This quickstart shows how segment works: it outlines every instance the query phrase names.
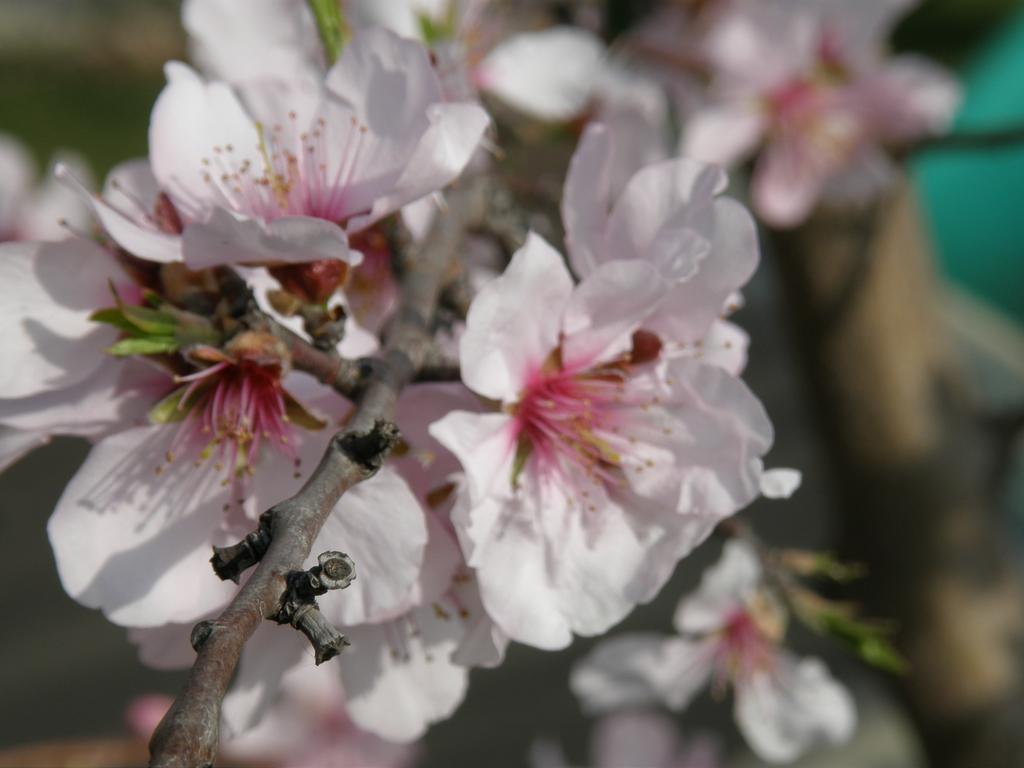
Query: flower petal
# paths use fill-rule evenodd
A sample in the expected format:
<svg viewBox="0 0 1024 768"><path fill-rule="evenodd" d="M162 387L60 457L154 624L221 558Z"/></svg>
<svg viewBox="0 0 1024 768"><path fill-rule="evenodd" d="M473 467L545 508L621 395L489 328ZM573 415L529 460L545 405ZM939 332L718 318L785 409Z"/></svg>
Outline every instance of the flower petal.
<svg viewBox="0 0 1024 768"><path fill-rule="evenodd" d="M510 36L488 53L475 72L477 84L515 108L542 120L562 121L570 119L582 111L592 96L602 67L605 54L604 46L595 35L579 28L560 26L541 31Z"/></svg>
<svg viewBox="0 0 1024 768"><path fill-rule="evenodd" d="M644 167L629 181L615 205L608 222L606 248L618 258L637 258L646 260L668 280L682 280L694 274L710 251L714 234L714 196L723 191L728 181L724 173L719 167L684 159L677 159Z"/></svg>
<svg viewBox="0 0 1024 768"><path fill-rule="evenodd" d="M167 82L153 109L149 131L149 155L153 173L161 188L167 192L183 216L190 221L205 220L212 202L222 198L220 179L222 158L229 158L232 168L247 162L254 169L264 169L264 161L260 153L261 140L255 124L231 88L223 82L206 82L188 66L179 62L170 62L165 67Z"/></svg>
<svg viewBox="0 0 1024 768"><path fill-rule="evenodd" d="M0 472L5 470L36 448L49 442L49 436L44 432L33 432L18 430L0 426Z"/></svg>
<svg viewBox="0 0 1024 768"><path fill-rule="evenodd" d="M344 652L348 658L340 668L350 714L359 726L391 741L406 743L421 737L428 725L448 717L463 700L467 686L468 670L451 662L450 657L464 631L462 620L455 615L442 613L429 605L413 610L407 618L390 624L353 627L350 633L352 648Z"/></svg>
<svg viewBox="0 0 1024 768"><path fill-rule="evenodd" d="M540 368L549 354L557 347L562 326L562 311L573 289L572 280L560 255L540 236L530 233L502 276L485 285L475 298L468 313L465 332L460 341L460 358L463 382L476 392L491 399L507 402L515 401L530 375Z"/></svg>
<svg viewBox="0 0 1024 768"><path fill-rule="evenodd" d="M158 474L155 469L166 464L165 455L174 430L164 427L137 427L101 440L66 488L47 526L63 587L75 599L88 607L101 608L108 619L118 624L145 627L167 623L193 621L224 605L236 587L211 577L209 559L230 493L214 472L198 470L188 461L174 461Z"/></svg>
<svg viewBox="0 0 1024 768"><path fill-rule="evenodd" d="M571 266L578 277L584 278L608 258L604 240L612 202L611 176L613 153L612 137L608 128L600 123L589 123L586 128L571 159L564 186L561 207L561 214L565 230L565 240Z"/></svg>
<svg viewBox="0 0 1024 768"><path fill-rule="evenodd" d="M847 689L834 679L820 660L811 658L799 660L781 651L772 670L756 673L748 679L737 682L735 705L736 720L741 732L753 751L765 761L776 763L791 762L809 749L822 744L836 744L848 740L853 734L856 724L856 712L854 702Z"/></svg>
<svg viewBox="0 0 1024 768"><path fill-rule="evenodd" d="M106 232L116 243L135 256L155 262L166 263L181 261L181 238L177 235L161 231L151 217L159 191L147 160L139 159L119 164L108 175L102 197L93 193L71 167L58 163L54 172L56 177L75 191L89 204Z"/></svg>
<svg viewBox="0 0 1024 768"><path fill-rule="evenodd" d="M778 468L764 471L761 478L761 492L766 498L777 499L789 498L800 487L802 476L800 470L785 468Z"/></svg>
<svg viewBox="0 0 1024 768"><path fill-rule="evenodd" d="M675 710L683 709L708 681L712 669L713 649L708 642L696 643L677 638L650 634L620 634L598 644L591 653L573 668L569 686L580 700L584 710L591 714L656 702L663 703Z"/></svg>
<svg viewBox="0 0 1024 768"><path fill-rule="evenodd" d="M115 330L91 322L88 317L94 310L113 303L108 282L124 280L124 273L111 255L93 242L75 239L54 243L11 243L0 245L0 323L5 329L3 351L8 364L0 372L0 393L7 398L23 397L79 383L96 371L105 361L104 348L117 339Z"/></svg>
<svg viewBox="0 0 1024 768"><path fill-rule="evenodd" d="M266 225L218 207L214 209L207 221L190 225L186 228L182 241L184 258L190 269L197 270L222 265L245 263L299 263L329 259L338 259L356 266L361 260L361 254L349 250L347 236L339 226L326 220L303 216L289 216L276 219Z"/></svg>

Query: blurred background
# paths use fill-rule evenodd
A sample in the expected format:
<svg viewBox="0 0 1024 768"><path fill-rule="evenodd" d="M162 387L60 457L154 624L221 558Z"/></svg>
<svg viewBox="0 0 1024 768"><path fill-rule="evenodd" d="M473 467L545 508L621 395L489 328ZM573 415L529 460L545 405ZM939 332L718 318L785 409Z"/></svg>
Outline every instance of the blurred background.
<svg viewBox="0 0 1024 768"><path fill-rule="evenodd" d="M36 743L125 736L124 709L132 697L149 692L175 693L184 676L143 668L121 630L67 598L60 588L44 527L59 494L88 451L84 442L61 438L0 475L0 535L6 555L0 559L0 612L6 619L0 635L0 764L16 764L5 749ZM996 514L993 524L1024 552L1024 443L1020 440L1024 380L1024 141L996 149L929 153L912 159L913 182L942 275L940 314L965 371L965 386L985 444L986 480ZM149 111L163 83L162 62L186 56L177 3L172 0L3 0L0 4L0 131L16 136L32 150L42 175L54 152L70 148L85 157L98 180L118 161L145 154ZM841 548L836 485L784 307L782 279L770 245L738 320L752 335L747 381L764 402L776 425L778 439L769 463L801 468L805 485L791 502L760 502L742 514L770 543L809 548ZM544 653L515 645L501 668L473 671L468 699L453 718L434 727L425 738L422 766L523 766L537 738L559 741L575 764L586 765L589 725L567 687L569 667L593 645L582 639L564 653ZM896 47L923 52L956 69L967 87L957 130L1024 124L1024 5L1010 0L929 0L903 22L894 39ZM836 751L810 754L800 765L883 768L926 765L922 745L884 674L870 670L833 643L797 633L794 645L827 656L836 676L850 684L859 699L862 727L854 743ZM638 608L622 628L667 632L673 607L716 556L721 543L713 540L686 561L655 603ZM725 736L730 765L758 765L742 748L727 708L705 697L679 720L685 738L709 729ZM611 3L637 13L643 3Z"/></svg>

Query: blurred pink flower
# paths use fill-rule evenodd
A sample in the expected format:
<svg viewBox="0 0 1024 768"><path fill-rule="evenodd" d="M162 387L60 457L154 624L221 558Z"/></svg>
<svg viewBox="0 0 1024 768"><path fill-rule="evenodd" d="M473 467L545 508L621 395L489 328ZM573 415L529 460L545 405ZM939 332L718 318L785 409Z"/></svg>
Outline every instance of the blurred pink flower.
<svg viewBox="0 0 1024 768"><path fill-rule="evenodd" d="M871 0L863 3L838 0L734 0L718 13L707 37L704 52L713 74L710 98L686 121L682 154L729 166L758 150L752 185L754 209L768 224L785 228L802 222L820 200L863 200L877 192L893 172L884 150L945 129L959 101L959 90L951 76L937 65L916 56L884 57L883 46L893 22L914 0Z"/></svg>
<svg viewBox="0 0 1024 768"><path fill-rule="evenodd" d="M588 711L597 712L660 701L674 711L683 710L708 682L719 696L730 686L733 690L736 722L751 748L764 760L775 763L792 761L816 745L843 742L852 736L856 722L855 702L845 688L832 678L820 659L799 659L779 646L785 631L783 610L762 586L762 569L756 553L744 541L727 541L721 560L706 572L696 593L680 602L674 620L679 637L636 634L622 635L603 642L574 670L570 684Z"/></svg>

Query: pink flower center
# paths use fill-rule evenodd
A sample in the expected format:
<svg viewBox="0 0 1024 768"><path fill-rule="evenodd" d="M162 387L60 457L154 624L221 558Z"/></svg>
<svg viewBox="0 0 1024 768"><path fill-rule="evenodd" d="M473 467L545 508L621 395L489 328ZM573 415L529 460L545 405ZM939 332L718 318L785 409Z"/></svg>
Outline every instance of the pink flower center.
<svg viewBox="0 0 1024 768"><path fill-rule="evenodd" d="M296 125L297 114L290 112L288 125L276 124L268 130L258 122L260 164L247 159L239 160L232 145L214 146L211 156L202 159L202 177L209 187L210 198L206 201L268 222L286 216L307 216L339 223L355 213L347 204L346 193L359 164L368 129L353 116L349 126L340 131L320 117L309 131L300 131Z"/></svg>
<svg viewBox="0 0 1024 768"><path fill-rule="evenodd" d="M769 669L773 666L776 654L775 645L764 633L751 613L744 609L737 611L729 618L721 631L713 663L715 670L715 688L720 690L728 682L746 678L755 672Z"/></svg>
<svg viewBox="0 0 1024 768"><path fill-rule="evenodd" d="M216 472L226 472L222 485L252 475L262 446L266 441L273 445L297 467L299 463L294 444L292 427L287 419L285 393L281 383L281 368L241 359L241 362L223 361L178 380L189 383L180 398L176 408L187 413L172 441L166 459L172 463L179 454L193 456L197 468L211 459Z"/></svg>
<svg viewBox="0 0 1024 768"><path fill-rule="evenodd" d="M542 474L569 483L581 473L592 482L620 484L618 469L623 463L621 431L629 425L624 408L627 403L626 373L622 368L610 367L593 371L541 369L531 376L521 399L513 408L515 436L519 446L518 470L523 462L529 460L531 468Z"/></svg>

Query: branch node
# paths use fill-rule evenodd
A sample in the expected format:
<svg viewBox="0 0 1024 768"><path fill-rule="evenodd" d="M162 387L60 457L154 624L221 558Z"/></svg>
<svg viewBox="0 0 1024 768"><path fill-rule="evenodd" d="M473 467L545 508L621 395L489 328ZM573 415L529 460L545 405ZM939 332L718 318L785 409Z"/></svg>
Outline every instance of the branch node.
<svg viewBox="0 0 1024 768"><path fill-rule="evenodd" d="M355 578L355 564L347 554L336 551L326 551L318 556L318 564L306 571L292 571L287 576L287 586L278 611L269 618L280 624L288 623L303 633L314 647L317 666L334 657L349 643L344 636L329 623L319 610L315 597L334 589L345 589Z"/></svg>
<svg viewBox="0 0 1024 768"><path fill-rule="evenodd" d="M223 580L231 580L238 584L241 573L261 560L271 543L271 523L272 509L260 515L258 528L246 536L242 541L227 547L214 547L214 553L210 561L217 576Z"/></svg>
<svg viewBox="0 0 1024 768"><path fill-rule="evenodd" d="M399 429L393 422L385 420L376 420L370 430L362 432L346 432L337 436L333 440L335 448L345 454L349 459L364 468L368 476L378 472L386 456L397 443L400 437Z"/></svg>
<svg viewBox="0 0 1024 768"><path fill-rule="evenodd" d="M209 620L205 620L197 623L193 628L190 635L190 643L194 651L198 653L205 642L208 640L215 630L216 626L216 622Z"/></svg>

